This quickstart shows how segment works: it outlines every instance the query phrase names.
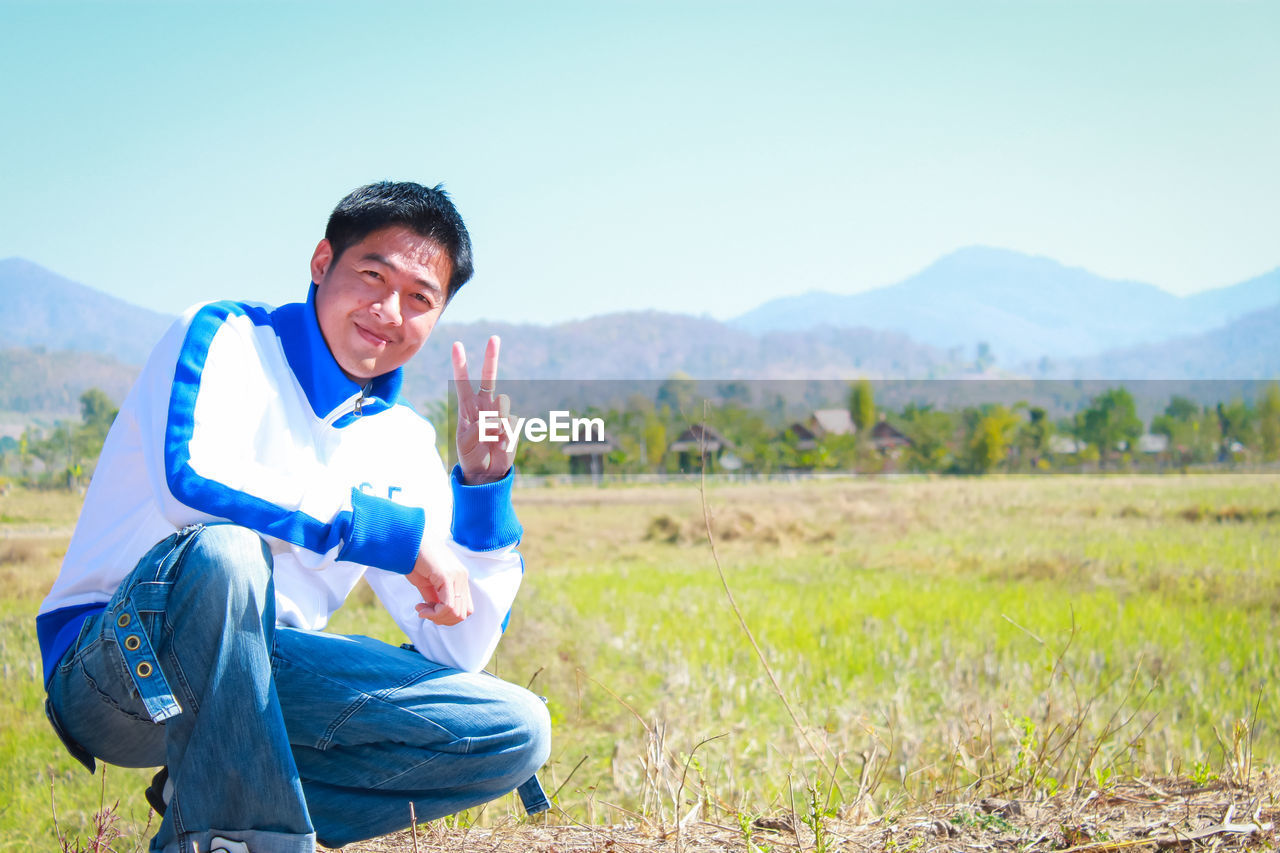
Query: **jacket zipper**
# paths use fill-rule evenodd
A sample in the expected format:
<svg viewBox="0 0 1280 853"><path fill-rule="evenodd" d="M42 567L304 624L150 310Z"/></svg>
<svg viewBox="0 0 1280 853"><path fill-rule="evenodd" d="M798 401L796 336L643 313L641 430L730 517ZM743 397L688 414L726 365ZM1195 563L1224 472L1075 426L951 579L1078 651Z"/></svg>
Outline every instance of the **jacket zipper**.
<svg viewBox="0 0 1280 853"><path fill-rule="evenodd" d="M360 392L349 398L323 421L323 426L330 427L340 418L350 413L360 418L366 397L371 388L371 383L361 388Z"/></svg>

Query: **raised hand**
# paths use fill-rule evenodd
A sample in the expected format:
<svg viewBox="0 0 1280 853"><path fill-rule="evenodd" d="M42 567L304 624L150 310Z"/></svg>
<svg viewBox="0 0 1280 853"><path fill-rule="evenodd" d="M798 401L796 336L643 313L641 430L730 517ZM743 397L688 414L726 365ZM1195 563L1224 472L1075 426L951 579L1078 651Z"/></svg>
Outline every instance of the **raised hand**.
<svg viewBox="0 0 1280 853"><path fill-rule="evenodd" d="M465 350L461 342L454 342L452 350L452 360L459 407L456 440L459 463L465 484L478 485L503 479L513 462L517 440L508 434L510 405L509 397L496 393L500 339L492 335L487 342L478 391L473 391L468 373ZM482 435L482 413L487 428Z"/></svg>

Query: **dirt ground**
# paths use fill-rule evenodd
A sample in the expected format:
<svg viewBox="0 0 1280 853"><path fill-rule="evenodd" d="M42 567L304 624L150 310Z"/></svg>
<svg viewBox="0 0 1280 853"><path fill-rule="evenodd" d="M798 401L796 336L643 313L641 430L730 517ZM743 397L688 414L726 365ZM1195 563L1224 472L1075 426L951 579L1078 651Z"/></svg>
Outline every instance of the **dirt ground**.
<svg viewBox="0 0 1280 853"><path fill-rule="evenodd" d="M714 851L923 851L1021 851L1202 850L1276 850L1280 843L1277 820L1280 815L1280 772L1255 775L1250 786L1234 786L1215 781L1199 787L1187 780L1142 780L1124 783L1105 790L1083 791L1040 801L985 799L963 803L942 802L863 819L833 817L824 822L820 838L795 815L783 814L758 819L745 830L732 816L720 821L692 821L678 830L640 824L603 826L527 824L493 828L449 829L435 825L344 848L344 853L438 853L442 851L484 851L488 853L627 853L632 850L707 853Z"/></svg>

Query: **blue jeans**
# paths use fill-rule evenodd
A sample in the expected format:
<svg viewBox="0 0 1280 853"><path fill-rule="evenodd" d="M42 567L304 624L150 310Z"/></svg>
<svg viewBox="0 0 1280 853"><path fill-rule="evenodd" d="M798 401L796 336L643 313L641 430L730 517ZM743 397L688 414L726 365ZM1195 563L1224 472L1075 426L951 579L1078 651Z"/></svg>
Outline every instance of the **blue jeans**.
<svg viewBox="0 0 1280 853"><path fill-rule="evenodd" d="M55 671L48 687L50 713L64 740L109 763L133 767L168 766L175 791L150 850L177 853L205 850L217 834L245 842L254 853L312 853L316 841L334 847L402 829L410 824L410 802L421 821L444 816L501 796L530 779L549 753L549 718L543 702L529 692L484 673L470 674L432 663L413 651L358 636L341 636L275 626L271 557L260 537L245 528L221 524L186 528L154 547L120 586L104 611L89 619Z"/></svg>

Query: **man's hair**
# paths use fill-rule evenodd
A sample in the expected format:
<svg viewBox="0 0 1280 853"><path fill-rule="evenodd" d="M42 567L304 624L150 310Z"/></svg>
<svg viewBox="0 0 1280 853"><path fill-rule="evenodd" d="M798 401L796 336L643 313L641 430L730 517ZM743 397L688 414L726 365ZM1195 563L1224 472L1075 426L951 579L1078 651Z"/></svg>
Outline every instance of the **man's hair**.
<svg viewBox="0 0 1280 853"><path fill-rule="evenodd" d="M463 220L441 185L430 188L411 182L382 181L358 188L342 199L334 209L328 221L325 236L332 248L335 262L345 250L375 231L392 226L403 226L438 245L450 257L452 272L446 287L446 302L474 275L471 241Z"/></svg>

